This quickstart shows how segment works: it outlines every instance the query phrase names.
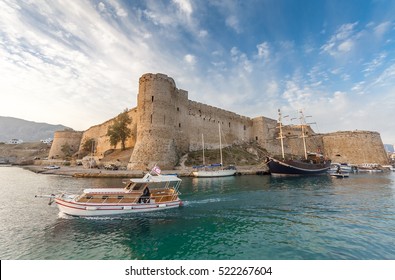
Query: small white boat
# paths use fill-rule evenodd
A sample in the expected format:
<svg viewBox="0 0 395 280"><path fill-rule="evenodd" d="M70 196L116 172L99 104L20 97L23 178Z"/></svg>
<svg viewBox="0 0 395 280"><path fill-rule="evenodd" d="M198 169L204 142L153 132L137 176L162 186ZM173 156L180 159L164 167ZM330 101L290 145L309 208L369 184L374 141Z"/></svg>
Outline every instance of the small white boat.
<svg viewBox="0 0 395 280"><path fill-rule="evenodd" d="M85 189L82 194L77 195L64 193L56 195L37 195L36 197L45 197L50 199L50 205L53 201L58 207L60 212L73 216L104 216L144 212L161 210L178 207L182 205L182 201L180 200L178 195L180 194L178 190L182 180L174 175L152 175L148 172L143 178L131 179L125 188L95 188Z"/></svg>
<svg viewBox="0 0 395 280"><path fill-rule="evenodd" d="M60 169L60 166L54 165L50 165L43 168L45 169L52 170L56 169Z"/></svg>
<svg viewBox="0 0 395 280"><path fill-rule="evenodd" d="M372 173L383 172L383 171L382 167L378 164L374 163L366 163L361 165L358 165L357 169L358 167L358 172L367 172Z"/></svg>
<svg viewBox="0 0 395 280"><path fill-rule="evenodd" d="M235 167L233 166L229 166L225 168L215 169L218 165L219 168L221 165L219 164L217 165L207 166L202 166L197 170L192 172L193 176L196 177L220 177L231 176L235 175L236 171L237 171Z"/></svg>
<svg viewBox="0 0 395 280"><path fill-rule="evenodd" d="M221 133L220 122L219 125L219 139L220 159L220 163L218 164L205 165L204 146L204 138L202 133L202 143L203 161L203 165L199 166L193 166L196 170L191 173L195 177L209 178L210 177L220 177L231 176L235 175L237 171L235 166L233 165L228 165L230 166L224 168L223 166L222 159L223 161L222 154L222 150Z"/></svg>
<svg viewBox="0 0 395 280"><path fill-rule="evenodd" d="M331 178L332 177L339 178L347 178L349 177L349 173L347 172L342 172L340 173L330 173Z"/></svg>
<svg viewBox="0 0 395 280"><path fill-rule="evenodd" d="M395 171L395 167L391 165L383 165L382 167L387 170L391 171Z"/></svg>
<svg viewBox="0 0 395 280"><path fill-rule="evenodd" d="M331 165L329 172L335 172L340 168L342 172L349 172L347 173L353 172L355 168L351 165L347 163L336 163L332 162Z"/></svg>

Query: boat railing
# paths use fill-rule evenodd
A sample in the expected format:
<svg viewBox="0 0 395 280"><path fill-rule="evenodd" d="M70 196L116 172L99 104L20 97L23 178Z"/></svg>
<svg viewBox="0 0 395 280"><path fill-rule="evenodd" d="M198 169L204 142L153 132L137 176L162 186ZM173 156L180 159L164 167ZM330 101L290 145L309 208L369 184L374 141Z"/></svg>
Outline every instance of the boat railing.
<svg viewBox="0 0 395 280"><path fill-rule="evenodd" d="M115 196L107 195L98 196L92 195L84 195L86 196L81 196L75 200L79 201L77 202L86 203L96 203L100 204L111 203L117 204L126 203L136 203L141 196L141 195L128 196L120 195Z"/></svg>

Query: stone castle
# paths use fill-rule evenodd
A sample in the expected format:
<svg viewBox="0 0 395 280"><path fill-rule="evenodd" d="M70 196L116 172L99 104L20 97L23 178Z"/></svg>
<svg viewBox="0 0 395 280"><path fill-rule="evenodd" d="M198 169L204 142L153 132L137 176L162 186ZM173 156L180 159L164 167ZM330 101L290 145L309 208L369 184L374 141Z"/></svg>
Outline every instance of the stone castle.
<svg viewBox="0 0 395 280"><path fill-rule="evenodd" d="M166 75L149 73L143 75L139 80L139 89L136 107L127 112L132 120L130 126L132 134L125 145L133 150L127 169L145 169L157 164L163 168L174 168L182 155L188 152L202 149L202 133L204 136L205 148L212 149L219 147L219 131L221 131L223 145L239 144L249 142L255 142L272 154L280 154L280 147L276 120L260 116L251 118L205 104L189 100L187 91L177 88L174 80ZM365 163L375 163L384 164L388 162L387 156L379 133L367 131L338 132L316 135L310 128L308 132L315 136L307 138L309 150L313 152L319 151L324 153L334 161L344 161L356 164ZM66 143L81 148L83 143L89 139L94 139L96 144L95 156L101 157L112 148L106 135L108 127L112 124L113 118L102 124L94 126L83 132L60 131L55 133L49 157L62 157L61 147ZM286 126L283 133L291 138L285 141L285 152L292 154L303 154L303 147L300 143L300 126Z"/></svg>

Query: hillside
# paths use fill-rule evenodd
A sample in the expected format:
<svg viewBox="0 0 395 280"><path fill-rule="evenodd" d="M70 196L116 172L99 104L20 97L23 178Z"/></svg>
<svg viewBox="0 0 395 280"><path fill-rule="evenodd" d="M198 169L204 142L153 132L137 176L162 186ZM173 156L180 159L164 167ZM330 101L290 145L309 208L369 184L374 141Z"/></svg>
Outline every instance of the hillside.
<svg viewBox="0 0 395 280"><path fill-rule="evenodd" d="M59 130L70 129L62 125L54 125L46 123L39 123L16 118L10 117L6 117L0 116L0 142L6 142L12 139L20 139L26 142L36 142L42 140L42 139L53 138L54 132Z"/></svg>
<svg viewBox="0 0 395 280"><path fill-rule="evenodd" d="M258 165L263 163L267 155L268 157L268 152L255 143L245 143L238 145L234 145L227 147L222 150L223 157L223 161L224 165L234 165L241 166ZM203 164L203 154L201 150L197 151L191 152L184 156L184 160L186 160L182 163L186 166L197 166ZM220 153L219 149L215 149L211 150L205 150L205 164L214 164L220 162Z"/></svg>
<svg viewBox="0 0 395 280"><path fill-rule="evenodd" d="M30 142L28 143L24 143L16 145L12 145L0 143L0 162L3 162L15 164L33 164L33 159L42 159L48 157L50 146L46 144L39 142Z"/></svg>

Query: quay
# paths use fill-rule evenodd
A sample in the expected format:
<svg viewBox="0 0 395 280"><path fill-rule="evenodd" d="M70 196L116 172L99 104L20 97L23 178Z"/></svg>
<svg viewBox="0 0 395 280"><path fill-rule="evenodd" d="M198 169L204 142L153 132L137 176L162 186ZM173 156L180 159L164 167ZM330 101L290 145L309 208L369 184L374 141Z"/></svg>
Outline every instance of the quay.
<svg viewBox="0 0 395 280"><path fill-rule="evenodd" d="M45 169L44 166L30 165L25 166L21 167L25 169L36 173L75 177L78 178L141 178L149 170L110 170L94 168L90 169L87 169L80 166L62 166L58 169ZM268 170L260 165L261 166L243 166L237 167L237 171L236 175L267 175L269 174ZM193 168L182 168L184 169L168 170L162 170L162 174L176 174L180 177L192 177Z"/></svg>

